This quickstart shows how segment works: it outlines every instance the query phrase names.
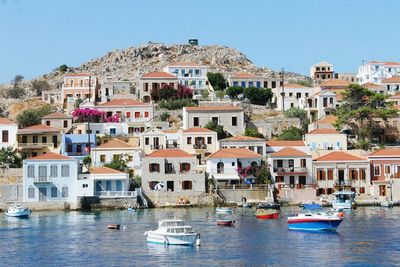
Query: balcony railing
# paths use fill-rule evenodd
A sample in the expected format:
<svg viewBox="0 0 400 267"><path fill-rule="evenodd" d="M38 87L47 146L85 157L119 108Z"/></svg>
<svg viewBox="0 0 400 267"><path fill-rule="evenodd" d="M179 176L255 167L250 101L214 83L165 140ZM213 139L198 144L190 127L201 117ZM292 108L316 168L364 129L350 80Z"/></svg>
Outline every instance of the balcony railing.
<svg viewBox="0 0 400 267"><path fill-rule="evenodd" d="M67 154L66 152L67 156L85 156L89 154L86 152L67 152Z"/></svg>
<svg viewBox="0 0 400 267"><path fill-rule="evenodd" d="M352 186L352 181L350 180L346 180L344 181L339 181L335 182L334 186Z"/></svg>
<svg viewBox="0 0 400 267"><path fill-rule="evenodd" d="M51 181L50 177L42 176L38 176L34 178L34 183L50 183Z"/></svg>
<svg viewBox="0 0 400 267"><path fill-rule="evenodd" d="M46 147L50 148L54 148L54 144L52 143L18 143L18 147L23 149L24 148L38 149Z"/></svg>
<svg viewBox="0 0 400 267"><path fill-rule="evenodd" d="M174 169L165 169L165 174L176 174L176 170Z"/></svg>
<svg viewBox="0 0 400 267"><path fill-rule="evenodd" d="M98 196L100 198L132 198L137 197L137 195L136 191L96 191L94 196Z"/></svg>
<svg viewBox="0 0 400 267"><path fill-rule="evenodd" d="M166 146L167 150L169 148L179 148L180 147L179 144L167 144Z"/></svg>
<svg viewBox="0 0 400 267"><path fill-rule="evenodd" d="M163 145L151 145L150 147L152 150L163 149Z"/></svg>
<svg viewBox="0 0 400 267"><path fill-rule="evenodd" d="M205 144L194 144L193 147L193 149L207 149L207 145Z"/></svg>
<svg viewBox="0 0 400 267"><path fill-rule="evenodd" d="M273 185L263 184L233 184L231 185L217 185L218 189L227 190L267 190L271 190L273 189Z"/></svg>
<svg viewBox="0 0 400 267"><path fill-rule="evenodd" d="M277 173L307 173L307 168L303 167L276 167L278 168L274 168L274 172Z"/></svg>

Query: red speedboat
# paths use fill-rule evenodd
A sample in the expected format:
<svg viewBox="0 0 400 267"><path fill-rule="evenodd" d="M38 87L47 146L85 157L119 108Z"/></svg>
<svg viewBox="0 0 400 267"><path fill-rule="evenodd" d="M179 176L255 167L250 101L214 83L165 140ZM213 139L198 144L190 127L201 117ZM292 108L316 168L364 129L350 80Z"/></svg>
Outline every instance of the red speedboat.
<svg viewBox="0 0 400 267"><path fill-rule="evenodd" d="M279 217L279 212L277 210L273 209L257 209L255 214L256 218L263 219L278 219Z"/></svg>

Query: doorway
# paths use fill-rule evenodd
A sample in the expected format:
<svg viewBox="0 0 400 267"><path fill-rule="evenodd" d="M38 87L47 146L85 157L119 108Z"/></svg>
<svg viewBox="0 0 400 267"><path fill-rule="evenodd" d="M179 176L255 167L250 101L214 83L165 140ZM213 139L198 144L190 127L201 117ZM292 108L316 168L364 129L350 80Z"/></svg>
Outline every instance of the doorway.
<svg viewBox="0 0 400 267"><path fill-rule="evenodd" d="M44 202L47 201L47 189L46 187L43 187L39 188L39 200L40 202Z"/></svg>
<svg viewBox="0 0 400 267"><path fill-rule="evenodd" d="M386 185L379 185L379 195L383 197L386 197Z"/></svg>
<svg viewBox="0 0 400 267"><path fill-rule="evenodd" d="M167 191L169 191L173 192L174 190L174 181L167 181Z"/></svg>
<svg viewBox="0 0 400 267"><path fill-rule="evenodd" d="M338 176L339 184L342 184L340 185L344 184L344 170L342 169L343 170L338 170Z"/></svg>

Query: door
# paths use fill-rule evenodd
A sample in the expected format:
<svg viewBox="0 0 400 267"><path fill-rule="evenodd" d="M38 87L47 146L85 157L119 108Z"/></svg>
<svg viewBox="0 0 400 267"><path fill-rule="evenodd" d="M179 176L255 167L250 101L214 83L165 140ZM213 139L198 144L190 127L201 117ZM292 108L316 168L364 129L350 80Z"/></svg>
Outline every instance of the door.
<svg viewBox="0 0 400 267"><path fill-rule="evenodd" d="M306 185L306 176L299 176L299 184L302 185Z"/></svg>
<svg viewBox="0 0 400 267"><path fill-rule="evenodd" d="M338 170L338 174L339 184L344 184L344 170Z"/></svg>
<svg viewBox="0 0 400 267"><path fill-rule="evenodd" d="M292 187L295 183L295 177L294 176L290 176L290 184Z"/></svg>
<svg viewBox="0 0 400 267"><path fill-rule="evenodd" d="M57 135L56 135L52 137L52 141L55 149L58 145L58 139Z"/></svg>
<svg viewBox="0 0 400 267"><path fill-rule="evenodd" d="M112 181L106 181L106 191L112 191L111 182Z"/></svg>
<svg viewBox="0 0 400 267"><path fill-rule="evenodd" d="M116 191L122 191L122 182L119 180L117 180L116 183Z"/></svg>
<svg viewBox="0 0 400 267"><path fill-rule="evenodd" d="M383 197L387 196L386 195L386 185L379 185L379 195Z"/></svg>
<svg viewBox="0 0 400 267"><path fill-rule="evenodd" d="M158 149L159 147L159 139L160 138L156 137L153 139L153 143L154 149Z"/></svg>
<svg viewBox="0 0 400 267"><path fill-rule="evenodd" d="M102 191L101 181L96 181L96 190L97 192Z"/></svg>
<svg viewBox="0 0 400 267"><path fill-rule="evenodd" d="M42 202L47 201L47 189L46 187L42 187L40 188L39 189L39 201Z"/></svg>
<svg viewBox="0 0 400 267"><path fill-rule="evenodd" d="M174 191L174 181L167 181L167 191Z"/></svg>

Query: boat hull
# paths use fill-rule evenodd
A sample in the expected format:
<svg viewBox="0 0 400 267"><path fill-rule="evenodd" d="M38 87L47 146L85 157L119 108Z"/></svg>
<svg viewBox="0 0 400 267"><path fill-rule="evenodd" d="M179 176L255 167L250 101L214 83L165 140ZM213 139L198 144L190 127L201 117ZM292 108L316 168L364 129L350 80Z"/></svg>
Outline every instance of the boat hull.
<svg viewBox="0 0 400 267"><path fill-rule="evenodd" d="M235 222L235 220L218 220L217 223L217 225L224 226L233 226Z"/></svg>
<svg viewBox="0 0 400 267"><path fill-rule="evenodd" d="M5 215L9 217L17 217L26 218L30 216L31 212L31 210L30 209L26 209L24 210L12 212L8 212L10 211L5 212Z"/></svg>
<svg viewBox="0 0 400 267"><path fill-rule="evenodd" d="M288 223L288 228L291 230L295 230L314 231L334 231L338 228L342 221L341 219L327 220L305 220L299 219L297 220L289 220Z"/></svg>
<svg viewBox="0 0 400 267"><path fill-rule="evenodd" d="M193 245L197 242L195 241L199 238L198 234L173 235L165 235L156 233L149 231L147 234L147 242L150 243L168 245L194 246Z"/></svg>
<svg viewBox="0 0 400 267"><path fill-rule="evenodd" d="M341 203L333 202L332 205L333 208L336 209L352 209L352 205L353 207L352 203Z"/></svg>
<svg viewBox="0 0 400 267"><path fill-rule="evenodd" d="M256 215L256 218L265 220L270 219L277 219L279 218L279 214L277 211L276 213L266 214Z"/></svg>

